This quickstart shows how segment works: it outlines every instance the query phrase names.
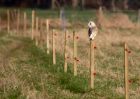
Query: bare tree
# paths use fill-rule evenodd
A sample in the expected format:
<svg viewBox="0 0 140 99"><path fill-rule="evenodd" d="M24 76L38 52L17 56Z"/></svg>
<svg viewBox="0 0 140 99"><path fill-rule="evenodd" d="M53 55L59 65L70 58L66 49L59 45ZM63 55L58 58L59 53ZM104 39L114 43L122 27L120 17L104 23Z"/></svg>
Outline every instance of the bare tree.
<svg viewBox="0 0 140 99"><path fill-rule="evenodd" d="M111 2L111 6L113 11L117 11L116 10L115 0L112 0Z"/></svg>
<svg viewBox="0 0 140 99"><path fill-rule="evenodd" d="M95 0L100 7L103 6L103 0Z"/></svg>
<svg viewBox="0 0 140 99"><path fill-rule="evenodd" d="M55 7L55 0L52 0L51 4L53 4L51 6L53 10Z"/></svg>
<svg viewBox="0 0 140 99"><path fill-rule="evenodd" d="M82 8L84 8L85 4L85 0L81 0Z"/></svg>
<svg viewBox="0 0 140 99"><path fill-rule="evenodd" d="M128 0L124 0L123 4L124 8L124 9L128 9Z"/></svg>
<svg viewBox="0 0 140 99"><path fill-rule="evenodd" d="M42 0L37 0L37 5L40 5L41 1Z"/></svg>
<svg viewBox="0 0 140 99"><path fill-rule="evenodd" d="M72 4L73 8L76 8L78 5L79 0L72 0Z"/></svg>

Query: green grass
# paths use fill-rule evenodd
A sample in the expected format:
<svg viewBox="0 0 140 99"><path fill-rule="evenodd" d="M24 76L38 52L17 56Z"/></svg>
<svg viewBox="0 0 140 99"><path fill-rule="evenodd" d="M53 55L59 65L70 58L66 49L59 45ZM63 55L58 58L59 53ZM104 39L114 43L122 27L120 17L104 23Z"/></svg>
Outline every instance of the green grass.
<svg viewBox="0 0 140 99"><path fill-rule="evenodd" d="M63 68L64 62L62 61L64 61L62 56L61 55L57 53L57 64L55 65L52 64L52 53L49 54L51 55L46 55L46 54L43 50L38 48L34 45L29 45L29 44L30 40L26 46L27 46L27 52L30 52L31 56L31 60L28 61L33 65L37 64L38 63L35 63L39 61L41 66L45 68L47 71L48 72L49 72L56 76L57 79L61 87L69 90L73 92L77 92L79 93L84 92L88 90L88 83L87 78L79 77L80 76L74 77L73 75L70 68L69 69L68 71L71 72L67 74L63 72ZM72 67L71 65L68 66Z"/></svg>
<svg viewBox="0 0 140 99"><path fill-rule="evenodd" d="M17 70L16 69L17 76L19 76L20 80L24 81L31 86L33 83L33 87L38 91L42 91L42 88L40 84L39 84L41 79L39 75L42 75L40 74L34 74L33 72L35 72L39 73L44 72L49 73L51 78L49 79L53 79L57 87L60 86L62 89L69 90L72 92L77 93L82 93L87 91L88 89L88 85L87 78L79 77L80 76L74 77L72 73L73 72L66 74L63 71L63 59L61 55L57 54L57 64L55 65L52 64L52 57L51 52L48 56L42 49L36 47L32 41L27 38L20 38L22 43L23 48L18 50L15 52L14 53L12 57L17 58L15 62L15 63ZM16 89L12 89L12 86L6 93L6 97L1 94L1 97L4 98L8 97L11 99L16 99L22 96L20 96L21 91L18 89L22 86L19 87L19 85ZM26 65L35 66L39 69L37 71L33 71L30 73L26 71L22 71L21 69L22 65ZM23 51L24 53L28 53L30 58L26 60L26 61L21 58L17 55L15 55L21 53L19 50ZM15 37L10 37L12 41L12 39L20 40L18 39ZM21 71L21 75L17 74ZM51 83L53 82L49 81L50 84L53 84ZM31 75L31 77L28 77L28 75ZM1 93L3 93L3 90L1 90ZM40 66L36 66L37 64ZM33 67L28 67L31 68ZM19 98L21 99L23 98ZM52 76L54 77L51 77Z"/></svg>
<svg viewBox="0 0 140 99"><path fill-rule="evenodd" d="M118 99L121 99L122 96L117 96L113 91L111 87L112 86L116 87L117 82L113 79L104 80L102 75L97 74L97 80L95 80L95 90L91 90L89 86L89 77L84 77L84 74L74 77L72 71L72 66L71 64L67 65L69 66L68 73L64 73L63 70L63 64L64 64L63 60L63 56L58 53L57 54L57 64L55 65L52 64L52 51L48 56L44 50L39 48L35 46L34 42L27 38L23 38L11 37L8 36L6 37L13 41L13 43L19 41L21 42L22 47L14 51L12 55L10 56L12 57L14 61L13 60L15 70L7 71L7 73L12 72L10 73L14 73L19 80L20 82L24 82L25 83L23 86L27 86L28 85L30 89L35 90L40 93L41 93L45 90L49 96L57 97L58 99L62 99L68 96L63 93L60 92L64 89L66 93L70 93L69 98L79 99L81 97L85 94L86 94L85 98L87 98L91 97L97 99L95 98L104 97L109 98L114 97L118 97ZM11 86L10 88L6 89L6 92L4 92L3 87L0 91L0 97L3 99L8 99L6 98L15 99L24 99L28 97L22 93L23 88L22 90L22 85L18 84L20 85L15 85L18 87L15 87ZM29 57L25 59L22 58L26 53ZM44 77L44 74L47 75L47 78ZM102 79L102 82L98 81ZM43 85L41 84L43 79ZM104 91L108 89L108 92ZM63 96L59 96L60 93Z"/></svg>

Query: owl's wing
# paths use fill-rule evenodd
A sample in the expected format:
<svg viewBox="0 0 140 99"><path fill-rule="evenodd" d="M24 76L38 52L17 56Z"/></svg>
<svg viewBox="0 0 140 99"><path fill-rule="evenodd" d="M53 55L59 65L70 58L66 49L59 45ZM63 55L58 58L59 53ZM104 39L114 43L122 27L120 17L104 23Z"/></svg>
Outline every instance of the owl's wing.
<svg viewBox="0 0 140 99"><path fill-rule="evenodd" d="M89 28L88 31L88 36L90 36L91 35L93 31L92 32L92 28Z"/></svg>
<svg viewBox="0 0 140 99"><path fill-rule="evenodd" d="M93 31L93 39L94 39L98 32L98 29L96 27Z"/></svg>

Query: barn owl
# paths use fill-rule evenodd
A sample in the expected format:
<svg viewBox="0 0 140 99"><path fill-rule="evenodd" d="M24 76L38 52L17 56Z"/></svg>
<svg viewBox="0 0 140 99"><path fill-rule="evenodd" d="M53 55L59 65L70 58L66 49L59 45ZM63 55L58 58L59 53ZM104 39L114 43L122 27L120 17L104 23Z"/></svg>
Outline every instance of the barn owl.
<svg viewBox="0 0 140 99"><path fill-rule="evenodd" d="M89 27L88 32L89 40L94 40L94 39L97 34L98 30L95 23L92 21L91 20L88 24L88 29Z"/></svg>

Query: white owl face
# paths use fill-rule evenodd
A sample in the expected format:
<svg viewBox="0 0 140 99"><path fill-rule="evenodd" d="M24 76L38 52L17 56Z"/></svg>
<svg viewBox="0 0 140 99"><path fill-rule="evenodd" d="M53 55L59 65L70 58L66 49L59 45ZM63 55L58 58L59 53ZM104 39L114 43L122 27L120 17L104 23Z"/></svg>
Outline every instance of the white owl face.
<svg viewBox="0 0 140 99"><path fill-rule="evenodd" d="M88 23L88 27L91 28L92 28L96 27L95 23L92 21L91 21Z"/></svg>

